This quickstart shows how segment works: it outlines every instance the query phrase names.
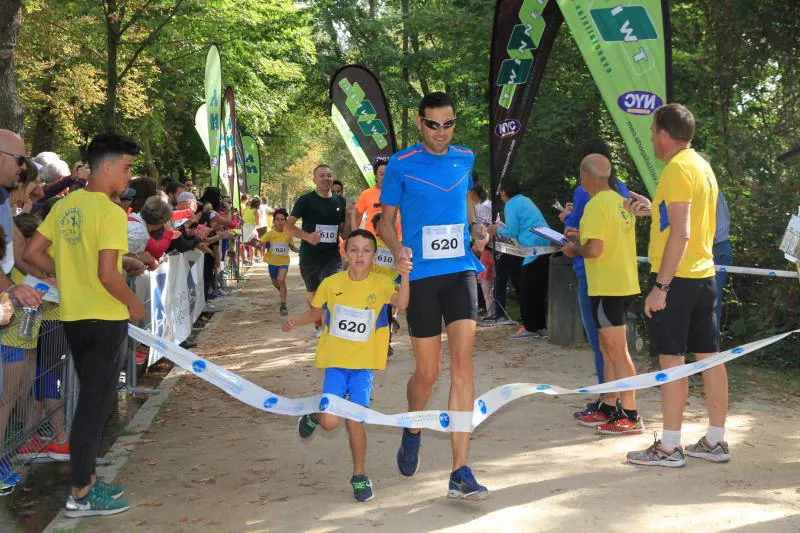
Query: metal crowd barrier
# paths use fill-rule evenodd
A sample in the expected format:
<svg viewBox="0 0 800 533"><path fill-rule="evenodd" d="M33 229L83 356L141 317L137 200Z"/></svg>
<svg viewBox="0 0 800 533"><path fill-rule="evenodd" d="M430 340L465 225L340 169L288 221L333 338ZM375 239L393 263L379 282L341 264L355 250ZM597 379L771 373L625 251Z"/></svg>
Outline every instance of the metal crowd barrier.
<svg viewBox="0 0 800 533"><path fill-rule="evenodd" d="M69 460L53 448L54 444L66 440L71 427L78 394L77 377L72 364L72 360L61 322L49 318L57 317L54 305L42 313L43 320L38 321L31 339L16 339L12 330L2 330L2 361L0 371L2 382L0 394L0 432L2 436L2 456L0 460L0 482L5 483L23 470L26 465L36 461ZM19 327L16 321L6 327ZM22 310L17 308L16 313L21 314Z"/></svg>
<svg viewBox="0 0 800 533"><path fill-rule="evenodd" d="M68 438L78 399L79 385L71 355L55 304L44 303L30 338L19 338L19 323L23 312L21 308L15 309L15 318L9 325L0 327L0 449L0 495L4 495L4 488L15 485L25 468L34 463L70 459L52 450L53 444ZM118 391L134 394L153 394L157 391L138 388L137 351L150 349L129 338L128 355L125 366L121 371ZM136 325L148 331L152 331L150 275L144 275L128 279L129 286L144 304L146 317ZM240 280L239 257L239 239L231 239L227 261L225 279L236 284ZM203 290L201 281L197 290Z"/></svg>
<svg viewBox="0 0 800 533"><path fill-rule="evenodd" d="M221 259L225 267L221 280L223 288L238 284L241 280L241 237L237 235L235 238L227 239L227 245L225 248L225 257Z"/></svg>

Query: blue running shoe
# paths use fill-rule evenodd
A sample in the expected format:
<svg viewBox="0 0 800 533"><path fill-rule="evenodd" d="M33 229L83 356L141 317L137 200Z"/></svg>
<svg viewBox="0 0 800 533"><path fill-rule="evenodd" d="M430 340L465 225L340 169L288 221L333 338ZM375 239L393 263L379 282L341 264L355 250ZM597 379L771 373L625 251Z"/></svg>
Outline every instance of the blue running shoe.
<svg viewBox="0 0 800 533"><path fill-rule="evenodd" d="M487 488L479 484L476 480L470 468L465 465L451 473L449 484L448 498L461 498L471 500L482 500L488 498L489 493Z"/></svg>
<svg viewBox="0 0 800 533"><path fill-rule="evenodd" d="M397 452L396 458L398 471L405 477L412 477L418 470L420 462L419 457L419 450L421 438L421 433L413 434L409 432L409 430L404 428L400 447Z"/></svg>

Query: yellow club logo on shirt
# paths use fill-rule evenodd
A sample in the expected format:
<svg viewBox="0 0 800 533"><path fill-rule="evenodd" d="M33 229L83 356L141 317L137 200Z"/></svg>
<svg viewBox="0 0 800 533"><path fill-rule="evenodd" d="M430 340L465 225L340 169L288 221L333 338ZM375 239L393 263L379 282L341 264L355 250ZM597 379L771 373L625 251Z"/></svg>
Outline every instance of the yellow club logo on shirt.
<svg viewBox="0 0 800 533"><path fill-rule="evenodd" d="M370 306L374 305L376 301L376 296L374 293L370 293L367 297L367 305Z"/></svg>
<svg viewBox="0 0 800 533"><path fill-rule="evenodd" d="M74 207L67 210L61 217L60 222L61 235L68 244L75 245L80 241L81 233L82 217L80 209Z"/></svg>

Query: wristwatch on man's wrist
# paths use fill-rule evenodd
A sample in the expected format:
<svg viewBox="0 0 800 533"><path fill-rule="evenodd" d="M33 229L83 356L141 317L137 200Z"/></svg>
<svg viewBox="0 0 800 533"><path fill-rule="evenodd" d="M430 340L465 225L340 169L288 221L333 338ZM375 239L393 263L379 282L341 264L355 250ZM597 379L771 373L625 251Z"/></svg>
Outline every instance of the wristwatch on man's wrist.
<svg viewBox="0 0 800 533"><path fill-rule="evenodd" d="M670 284L669 283L663 284L655 280L654 285L654 286L660 290L665 293L669 292L670 288Z"/></svg>

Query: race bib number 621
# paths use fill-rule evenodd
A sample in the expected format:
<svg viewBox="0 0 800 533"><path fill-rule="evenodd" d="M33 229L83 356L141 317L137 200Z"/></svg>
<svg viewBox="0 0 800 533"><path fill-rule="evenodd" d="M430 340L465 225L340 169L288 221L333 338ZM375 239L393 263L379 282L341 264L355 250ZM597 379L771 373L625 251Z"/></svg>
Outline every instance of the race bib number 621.
<svg viewBox="0 0 800 533"><path fill-rule="evenodd" d="M465 255L464 241L464 224L454 224L450 225L428 226L423 227L423 258L428 259L440 259L462 257Z"/></svg>

